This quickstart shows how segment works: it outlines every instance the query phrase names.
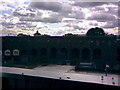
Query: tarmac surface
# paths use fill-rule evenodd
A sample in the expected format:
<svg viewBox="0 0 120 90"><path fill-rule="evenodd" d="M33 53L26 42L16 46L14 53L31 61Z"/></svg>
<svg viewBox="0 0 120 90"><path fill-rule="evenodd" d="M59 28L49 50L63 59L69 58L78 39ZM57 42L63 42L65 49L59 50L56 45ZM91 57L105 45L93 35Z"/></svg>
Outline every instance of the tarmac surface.
<svg viewBox="0 0 120 90"><path fill-rule="evenodd" d="M16 74L20 74L32 76L43 77L49 78L60 79L73 81L82 82L96 83L101 84L116 86L120 86L120 75L114 74L107 74L107 76L103 73L88 72L86 71L82 72L78 72L74 71L74 66L66 65L49 65L47 66L39 66L33 69L18 68L14 67L0 67L1 70L2 68L2 71L0 72L5 73Z"/></svg>

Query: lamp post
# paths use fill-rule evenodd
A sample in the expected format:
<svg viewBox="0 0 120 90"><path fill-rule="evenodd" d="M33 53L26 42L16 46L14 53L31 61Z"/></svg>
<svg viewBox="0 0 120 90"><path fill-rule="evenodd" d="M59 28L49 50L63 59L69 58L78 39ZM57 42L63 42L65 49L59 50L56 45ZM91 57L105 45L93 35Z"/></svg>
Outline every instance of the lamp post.
<svg viewBox="0 0 120 90"><path fill-rule="evenodd" d="M108 70L108 69L110 66L106 64L105 69L105 76L107 76Z"/></svg>

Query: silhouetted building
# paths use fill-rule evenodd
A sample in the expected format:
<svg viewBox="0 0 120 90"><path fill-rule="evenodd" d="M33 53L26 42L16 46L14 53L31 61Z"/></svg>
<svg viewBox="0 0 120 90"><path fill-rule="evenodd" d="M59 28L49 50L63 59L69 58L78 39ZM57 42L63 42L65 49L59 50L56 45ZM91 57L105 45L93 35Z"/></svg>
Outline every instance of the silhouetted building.
<svg viewBox="0 0 120 90"><path fill-rule="evenodd" d="M36 33L35 32L34 36L40 36L41 35L37 30Z"/></svg>
<svg viewBox="0 0 120 90"><path fill-rule="evenodd" d="M5 66L13 66L15 67L0 67L1 68L2 68L2 77L3 89L11 88L16 89L23 88L27 89L36 88L75 88L83 88L104 87L113 87L120 86L119 81L119 76L113 76L115 75L108 76L104 76L104 74L100 79L100 75L97 73L94 75L75 73L77 72L69 72L72 70L70 69L64 72L62 70L64 69L58 70L60 69L51 71L42 69L40 70L30 69L24 69L28 66L35 66L33 67L40 65L48 65L47 69L50 68L49 64L54 64L58 69L57 65L62 66L61 64L65 64L76 65L75 70L89 70L106 71L106 75L108 71L113 72L119 72L120 70L120 36L108 35L106 35L102 29L98 28L93 28L88 31L86 35L82 36L70 34L67 34L63 36L57 36L41 35L38 31L32 36L21 34L17 36L6 36L2 37L2 48L0 51L0 59L2 56L2 65ZM18 66L22 67L26 67L24 68L17 68ZM104 77L108 79L104 80ZM83 67L88 67L86 68Z"/></svg>
<svg viewBox="0 0 120 90"><path fill-rule="evenodd" d="M68 64L75 65L79 63L92 63L95 70L96 69L104 69L105 67L105 65L109 65L112 70L116 70L120 69L120 41L116 36L112 35L99 35L91 36L87 35L83 36L75 35L57 36L46 36L42 35L37 31L34 35L34 36L26 36L28 37L20 36L6 36L2 37L2 49L0 52L1 53L0 55L3 55L2 60L3 58L3 63L10 62L13 64L16 63L23 63L23 64L27 63L48 64ZM38 37L34 37L36 36L40 36Z"/></svg>

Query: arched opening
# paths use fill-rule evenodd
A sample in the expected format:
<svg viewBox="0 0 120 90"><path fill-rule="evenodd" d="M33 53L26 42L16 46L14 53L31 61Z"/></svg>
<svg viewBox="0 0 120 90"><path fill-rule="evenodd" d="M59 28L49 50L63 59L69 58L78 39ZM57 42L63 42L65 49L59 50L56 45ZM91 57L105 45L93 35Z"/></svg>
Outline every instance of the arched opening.
<svg viewBox="0 0 120 90"><path fill-rule="evenodd" d="M37 56L38 53L36 49L32 49L31 54L33 56Z"/></svg>
<svg viewBox="0 0 120 90"><path fill-rule="evenodd" d="M120 48L118 48L117 51L117 61L120 62Z"/></svg>
<svg viewBox="0 0 120 90"><path fill-rule="evenodd" d="M79 61L79 50L77 48L73 48L71 51L71 56L70 54L71 60L71 64L74 65L78 62L76 61Z"/></svg>
<svg viewBox="0 0 120 90"><path fill-rule="evenodd" d="M52 59L56 59L57 57L57 49L55 48L51 48L50 51L50 58Z"/></svg>
<svg viewBox="0 0 120 90"><path fill-rule="evenodd" d="M90 62L90 50L87 48L86 48L82 50L82 61L85 62Z"/></svg>
<svg viewBox="0 0 120 90"><path fill-rule="evenodd" d="M2 58L2 50L0 50L0 60L4 61ZM1 62L1 64L2 64L2 63Z"/></svg>
<svg viewBox="0 0 120 90"><path fill-rule="evenodd" d="M0 56L2 56L2 51L0 49Z"/></svg>
<svg viewBox="0 0 120 90"><path fill-rule="evenodd" d="M40 56L46 56L47 54L47 49L45 48L41 48L40 51Z"/></svg>
<svg viewBox="0 0 120 90"><path fill-rule="evenodd" d="M96 49L94 50L93 51L93 60L100 60L101 58L101 50L100 49Z"/></svg>
<svg viewBox="0 0 120 90"><path fill-rule="evenodd" d="M51 62L52 64L56 63L57 59L56 61L57 55L57 49L55 48L51 48L50 51L50 56Z"/></svg>
<svg viewBox="0 0 120 90"><path fill-rule="evenodd" d="M67 48L62 48L60 52L61 52L61 60L63 64L66 64L66 61L68 56L68 52Z"/></svg>
<svg viewBox="0 0 120 90"><path fill-rule="evenodd" d="M47 49L45 48L41 48L40 51L40 55L39 59L40 57L40 62L43 63L47 63Z"/></svg>

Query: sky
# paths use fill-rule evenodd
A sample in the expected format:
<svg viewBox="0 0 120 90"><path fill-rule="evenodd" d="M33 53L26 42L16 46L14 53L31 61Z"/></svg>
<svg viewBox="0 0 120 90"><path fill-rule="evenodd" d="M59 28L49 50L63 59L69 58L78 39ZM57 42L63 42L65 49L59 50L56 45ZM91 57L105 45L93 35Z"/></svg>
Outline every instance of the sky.
<svg viewBox="0 0 120 90"><path fill-rule="evenodd" d="M21 33L25 34L30 35L32 36L37 30L43 35L45 34L53 36L60 36L69 33L82 35L80 34L86 34L87 31L91 28L99 27L104 29L105 32L109 34L113 34L117 35L118 33L118 3L117 1L107 0L107 2L97 1L93 0L90 2L89 0L86 2L82 2L78 0L32 0L0 0L0 36L6 36L8 35L15 36Z"/></svg>

